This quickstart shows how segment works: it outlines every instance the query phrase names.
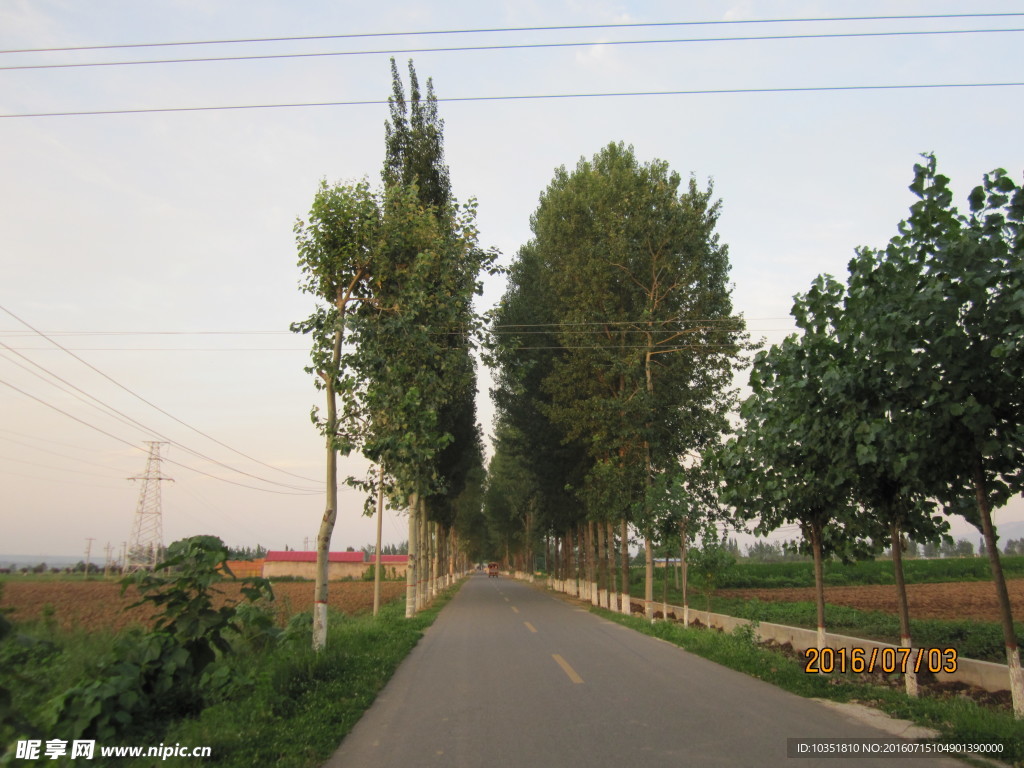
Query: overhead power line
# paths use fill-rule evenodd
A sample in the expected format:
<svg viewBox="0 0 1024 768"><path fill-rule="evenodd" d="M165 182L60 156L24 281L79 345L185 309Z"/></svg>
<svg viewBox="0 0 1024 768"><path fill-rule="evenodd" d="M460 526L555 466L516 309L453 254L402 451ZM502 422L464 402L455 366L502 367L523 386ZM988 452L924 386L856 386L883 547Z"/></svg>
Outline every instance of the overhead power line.
<svg viewBox="0 0 1024 768"><path fill-rule="evenodd" d="M32 370L14 360L9 360L35 376L92 407L100 411L103 415L115 418L130 427L134 427L153 435L197 457L210 462L220 467L259 481L293 490L306 491L312 490L262 477L258 475L238 469L204 454L174 440L103 401L22 354L1 341L0 346L16 355L65 386L61 387Z"/></svg>
<svg viewBox="0 0 1024 768"><path fill-rule="evenodd" d="M276 348L256 347L74 347L69 350L74 351L129 352L259 352L309 352L309 348L291 347ZM52 348L44 347L10 347L5 345L6 349L13 351L46 351Z"/></svg>
<svg viewBox="0 0 1024 768"><path fill-rule="evenodd" d="M267 468L311 482L317 481L277 467L261 461L215 438L203 431L182 420L151 402L133 390L129 388L75 354L70 350L37 329L5 307L0 304L0 309L23 325L65 352L84 365L112 383L119 388L181 425L242 457L247 459ZM228 466L196 452L185 449L224 467ZM234 471L253 477L257 476L228 467ZM266 482L276 483L276 481L269 481L258 478Z"/></svg>
<svg viewBox="0 0 1024 768"><path fill-rule="evenodd" d="M41 447L0 434L0 440L12 443L22 448L26 448L32 451L45 453L69 460L78 462L110 471L111 469L110 464L103 464L66 453L64 453ZM29 437L10 430L0 430L0 432L7 432L24 437Z"/></svg>
<svg viewBox="0 0 1024 768"><path fill-rule="evenodd" d="M25 459L6 456L0 456L0 461L7 462L13 462L46 469L52 470L54 465L36 462ZM81 470L77 470L65 467L61 467L61 473L71 472L72 473L85 475L109 480L114 479L110 474L103 474ZM104 467L109 471L110 467Z"/></svg>
<svg viewBox="0 0 1024 768"><path fill-rule="evenodd" d="M47 331L47 335L52 336L128 336L193 335L197 336L206 335L233 335L237 336L252 335L280 335L295 336L291 331L244 330L242 331ZM18 330L8 331L0 330L0 336L35 336L35 332Z"/></svg>
<svg viewBox="0 0 1024 768"><path fill-rule="evenodd" d="M86 68L195 63L207 63L289 59L433 53L475 52L608 46L627 46L799 40L853 38L867 38L1006 33L1024 32L1022 28L988 28L982 29L932 30L793 34L761 36L742 36L633 40L499 44L465 46L412 48L243 55L239 56L214 56L167 59L32 64L0 66L0 71Z"/></svg>
<svg viewBox="0 0 1024 768"><path fill-rule="evenodd" d="M32 394L27 392L4 380L0 380L0 383L41 404L66 416L79 423L129 447L139 450L143 450L141 447L82 419ZM167 462L218 481L253 490L284 495L312 495L320 492L281 491L253 486L216 476L199 469L171 459L163 458Z"/></svg>
<svg viewBox="0 0 1024 768"><path fill-rule="evenodd" d="M212 330L190 331L174 330L130 331L111 331L51 330L45 332L48 337L75 336L199 336L207 335L238 336L260 335L269 336L277 335L296 336L292 331L264 330ZM535 328L554 328L576 326L621 325L637 325L648 322L648 320L629 320L585 321L515 324L511 323L491 325L490 329ZM716 318L690 317L674 322L697 323L703 324L716 322L725 323L734 323L741 319L737 316ZM38 335L35 331L13 330L0 330L0 337L34 337ZM750 323L768 321L792 321L793 317L785 316L777 317L742 317L743 320Z"/></svg>
<svg viewBox="0 0 1024 768"><path fill-rule="evenodd" d="M958 89L1018 87L1024 85L1024 81L1005 82L867 85L716 89L628 92L586 93L479 96L436 98L438 103L550 100L602 98L649 97L713 95L734 95L786 93ZM265 104L143 108L0 114L0 118L31 118L196 112L323 107L343 107L388 105L388 100L368 100L279 103Z"/></svg>
<svg viewBox="0 0 1024 768"><path fill-rule="evenodd" d="M78 51L89 50L239 44L390 37L533 32L583 30L737 25L756 24L810 23L880 21L894 21L987 18L1003 18L1024 16L1024 13L982 13L816 17L769 19L737 19L577 25L533 26L435 30L416 30L341 34L200 40L67 46L0 50L0 54Z"/></svg>

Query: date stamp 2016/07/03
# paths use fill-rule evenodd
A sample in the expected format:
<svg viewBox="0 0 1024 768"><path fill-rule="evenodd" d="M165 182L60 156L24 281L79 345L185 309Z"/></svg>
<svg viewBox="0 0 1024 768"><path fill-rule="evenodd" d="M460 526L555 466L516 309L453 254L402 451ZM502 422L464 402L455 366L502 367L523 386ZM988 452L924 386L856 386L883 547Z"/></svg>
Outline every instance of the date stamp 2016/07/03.
<svg viewBox="0 0 1024 768"><path fill-rule="evenodd" d="M804 651L805 660L804 671L808 673L870 673L874 672L899 673L928 671L932 673L957 672L957 651L953 648L913 648L877 647L868 649L859 647L834 649L835 648L810 648Z"/></svg>

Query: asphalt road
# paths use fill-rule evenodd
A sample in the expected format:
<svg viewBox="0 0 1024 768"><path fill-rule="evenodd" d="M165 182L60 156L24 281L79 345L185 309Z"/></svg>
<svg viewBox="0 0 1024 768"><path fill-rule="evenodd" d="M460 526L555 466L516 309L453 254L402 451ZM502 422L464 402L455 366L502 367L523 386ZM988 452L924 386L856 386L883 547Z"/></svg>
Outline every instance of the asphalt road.
<svg viewBox="0 0 1024 768"><path fill-rule="evenodd" d="M635 766L771 766L843 768L850 767L949 768L964 764L947 758L787 758L787 738L895 738L820 703L791 694L595 616L584 609L527 584L478 575L471 578L448 605L327 764L327 768L453 766L460 768L542 768L548 766L626 767Z"/></svg>

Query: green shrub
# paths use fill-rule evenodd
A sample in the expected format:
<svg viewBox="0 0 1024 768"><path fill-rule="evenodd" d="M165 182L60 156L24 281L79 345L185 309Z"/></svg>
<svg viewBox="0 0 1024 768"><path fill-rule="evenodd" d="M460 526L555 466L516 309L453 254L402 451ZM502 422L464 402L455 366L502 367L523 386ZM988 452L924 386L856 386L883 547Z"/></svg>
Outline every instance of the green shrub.
<svg viewBox="0 0 1024 768"><path fill-rule="evenodd" d="M247 629L236 621L236 606L213 607L214 585L226 579L228 550L220 539L210 536L197 536L175 542L168 547L167 559L150 572L141 571L122 580L122 593L133 584L142 598L130 608L147 603L161 609L152 631L125 633L98 663L91 677L56 697L48 707L51 732L65 739L89 738L107 742L117 741L149 729L154 722L196 714L208 703L222 697L231 683L231 666L218 660L232 648L228 637L232 633L251 638L270 631L252 613L249 618L260 626ZM250 603L261 598L272 598L268 582L262 579L244 579L242 593Z"/></svg>

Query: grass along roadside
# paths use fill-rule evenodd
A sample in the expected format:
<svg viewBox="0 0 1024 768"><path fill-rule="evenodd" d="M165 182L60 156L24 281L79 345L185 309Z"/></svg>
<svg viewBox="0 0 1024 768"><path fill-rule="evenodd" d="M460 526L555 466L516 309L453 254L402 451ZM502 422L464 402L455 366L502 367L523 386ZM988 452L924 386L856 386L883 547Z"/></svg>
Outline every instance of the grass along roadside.
<svg viewBox="0 0 1024 768"><path fill-rule="evenodd" d="M715 589L750 589L811 588L815 586L813 563L809 560L763 563L738 560L716 576ZM904 574L907 585L961 582L991 582L991 572L987 557L964 557L935 559L903 559ZM825 587L848 586L891 586L895 584L892 561L884 559L844 562L830 559L822 565ZM1000 558L1005 577L1009 579L1024 578L1024 556L1014 555ZM630 572L630 582L632 586L642 590L644 579L644 565L633 565ZM654 586L656 598L661 598L666 570L658 566L655 570ZM670 596L678 591L678 566L667 569ZM691 571L691 583L695 596L699 589L699 578Z"/></svg>
<svg viewBox="0 0 1024 768"><path fill-rule="evenodd" d="M849 677L807 674L798 662L777 651L757 645L749 631L730 634L685 627L673 622L655 622L591 607L593 612L609 620L669 642L706 659L757 678L800 696L869 705L895 717L908 720L939 731L939 742L956 743L1002 744L1004 752L997 759L1024 768L1024 722L1015 720L1010 713L984 708L967 699L942 700L925 698L911 699L900 691L857 681Z"/></svg>
<svg viewBox="0 0 1024 768"><path fill-rule="evenodd" d="M376 619L369 614L348 615L331 610L327 650L315 655L310 648L310 613L294 615L285 634L277 637L271 632L273 614L258 606L240 606L240 633L230 635L231 649L213 668L222 682L210 696L210 703L191 719L140 717L131 721L131 733L117 739L97 739L95 757L89 764L103 766L195 765L194 758L153 759L101 758L99 748L120 745L211 747L212 756L202 763L233 768L268 765L304 768L321 765L335 749L458 588L458 584L440 595L429 608L411 619L404 618L404 599L386 603ZM67 690L107 677L96 666L119 643L138 635L141 630L62 630L52 616L12 626L0 617L5 629L0 638L0 765L50 765L50 760L15 760L17 740L61 738L51 725L55 701Z"/></svg>
<svg viewBox="0 0 1024 768"><path fill-rule="evenodd" d="M308 768L323 764L349 732L442 609L461 586L461 582L440 595L430 607L409 620L404 617L404 598L384 605L377 619L369 615L350 617L338 614L330 616L327 648L318 655L306 646L296 650L281 649L265 658L244 694L206 709L199 717L174 724L163 737L164 744L211 746L212 756L202 764L230 768L250 768L255 765L272 765L282 768ZM143 760L118 764L138 768L151 763Z"/></svg>
<svg viewBox="0 0 1024 768"><path fill-rule="evenodd" d="M915 647L940 648L955 647L959 655L969 658L1006 664L1006 657L1002 629L998 623L972 620L911 619L911 634ZM710 611L736 617L815 630L817 625L816 608L814 602L773 602L735 598L712 597ZM867 611L829 603L826 607L826 628L833 633L897 644L899 639L899 619L896 615L879 611ZM702 597L691 603L691 611L699 617L698 611L703 610L705 601ZM1024 623L1018 621L1015 625L1019 644L1024 645Z"/></svg>
<svg viewBox="0 0 1024 768"><path fill-rule="evenodd" d="M786 588L814 587L813 563L807 561L766 563L738 562L719 577L715 585L720 589L765 588L788 587ZM905 580L907 584L986 581L991 581L991 572L987 557L965 557L928 559L903 558ZM824 562L824 580L826 586L894 585L893 562L884 558L846 563L836 560ZM1024 556L1002 556L1001 563L1006 578L1024 578Z"/></svg>

